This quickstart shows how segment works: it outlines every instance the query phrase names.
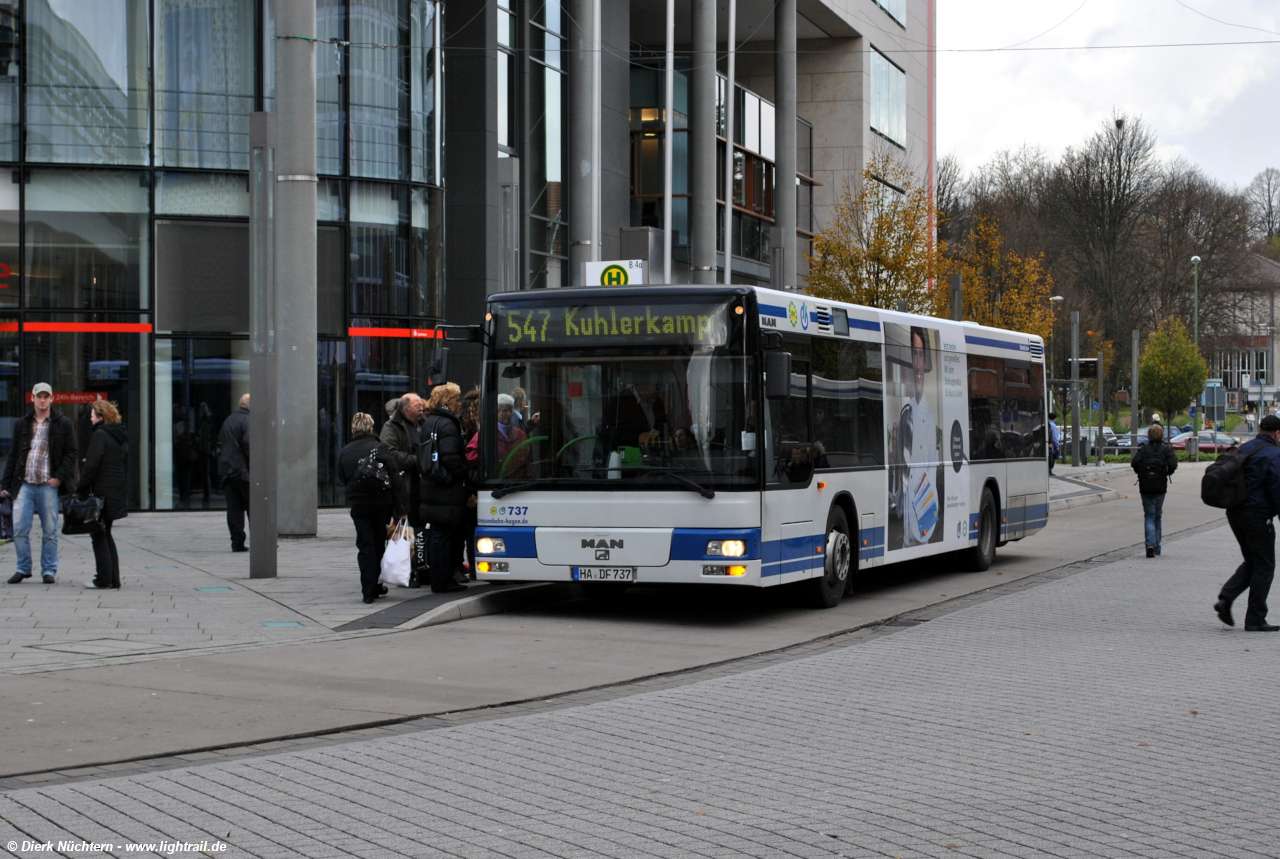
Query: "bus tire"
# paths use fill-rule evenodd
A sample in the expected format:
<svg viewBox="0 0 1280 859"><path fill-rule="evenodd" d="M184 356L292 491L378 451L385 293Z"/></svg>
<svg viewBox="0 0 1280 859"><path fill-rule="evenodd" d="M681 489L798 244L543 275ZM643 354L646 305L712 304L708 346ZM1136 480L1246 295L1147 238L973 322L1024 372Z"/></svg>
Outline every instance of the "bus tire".
<svg viewBox="0 0 1280 859"><path fill-rule="evenodd" d="M994 560L998 539L998 520L994 496L989 487L984 487L981 497L977 541L976 545L966 551L966 568L973 572L982 572L988 570Z"/></svg>
<svg viewBox="0 0 1280 859"><path fill-rule="evenodd" d="M582 582L581 586L584 597L589 599L610 600L619 598L630 585L625 582Z"/></svg>
<svg viewBox="0 0 1280 859"><path fill-rule="evenodd" d="M820 608L832 608L839 604L848 585L852 552L852 542L846 515L841 507L833 507L829 515L825 538L823 575L807 581L813 606Z"/></svg>

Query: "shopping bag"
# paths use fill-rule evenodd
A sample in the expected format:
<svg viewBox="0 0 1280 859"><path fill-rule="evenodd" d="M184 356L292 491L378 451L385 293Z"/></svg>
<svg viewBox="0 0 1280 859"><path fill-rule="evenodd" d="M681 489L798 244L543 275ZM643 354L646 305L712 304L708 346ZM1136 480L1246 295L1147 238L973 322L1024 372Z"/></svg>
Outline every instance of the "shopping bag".
<svg viewBox="0 0 1280 859"><path fill-rule="evenodd" d="M406 525L399 525L393 529L383 555L379 583L401 587L408 587L411 571L411 556L414 539L413 529Z"/></svg>

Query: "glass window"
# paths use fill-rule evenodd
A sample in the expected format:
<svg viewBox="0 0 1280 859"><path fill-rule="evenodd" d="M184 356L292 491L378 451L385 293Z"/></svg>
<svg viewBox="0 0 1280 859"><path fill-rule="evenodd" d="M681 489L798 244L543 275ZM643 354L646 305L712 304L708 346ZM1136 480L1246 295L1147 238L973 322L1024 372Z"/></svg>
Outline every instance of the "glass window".
<svg viewBox="0 0 1280 859"><path fill-rule="evenodd" d="M158 331L248 333L250 321L250 231L247 222L189 221L156 220L157 304L157 327Z"/></svg>
<svg viewBox="0 0 1280 859"><path fill-rule="evenodd" d="M248 115L254 108L255 19L254 0L155 0L156 153L158 165L226 169L248 169Z"/></svg>
<svg viewBox="0 0 1280 859"><path fill-rule="evenodd" d="M148 164L149 125L148 120L148 4L143 0L63 0L27 4L27 158L31 161L96 164ZM18 67L11 65L9 74L16 75Z"/></svg>
<svg viewBox="0 0 1280 859"><path fill-rule="evenodd" d="M1005 458L1001 428L1001 410L1000 406L1003 374L1003 363L1000 359L970 354L967 358L968 376L970 458L975 461Z"/></svg>
<svg viewBox="0 0 1280 859"><path fill-rule="evenodd" d="M775 107L761 100L760 107L760 146L759 153L766 159L773 161L775 157L776 138L775 133Z"/></svg>
<svg viewBox="0 0 1280 859"><path fill-rule="evenodd" d="M760 152L760 98L749 92L745 94L743 105L743 117L744 135L743 146L753 152Z"/></svg>
<svg viewBox="0 0 1280 859"><path fill-rule="evenodd" d="M898 145L906 147L906 74L878 51L872 49L871 57L871 128Z"/></svg>
<svg viewBox="0 0 1280 859"><path fill-rule="evenodd" d="M20 185L12 182L4 182L0 177L0 307L17 307L20 303L20 276L22 269L19 258L20 248L19 235Z"/></svg>
<svg viewBox="0 0 1280 859"><path fill-rule="evenodd" d="M405 187L353 181L351 188L351 222L350 247L351 309L354 314L406 316L410 314L411 275L410 270L408 193Z"/></svg>
<svg viewBox="0 0 1280 859"><path fill-rule="evenodd" d="M240 397L249 391L249 366L250 348L248 340L168 338L157 338L155 346L156 509L221 509L226 507L223 484L218 475L215 451L223 421L238 409Z"/></svg>
<svg viewBox="0 0 1280 859"><path fill-rule="evenodd" d="M12 449L14 425L26 412L25 388L19 375L20 334L17 320L0 318L0 468L7 464L7 459Z"/></svg>
<svg viewBox="0 0 1280 859"><path fill-rule="evenodd" d="M317 453L318 503L322 506L340 506L346 504L345 488L338 478L338 453L349 440L351 415L348 411L346 387L348 343L343 341L318 341L317 368L317 388L319 401L317 412ZM381 415L370 412L376 424L380 424L385 412Z"/></svg>
<svg viewBox="0 0 1280 859"><path fill-rule="evenodd" d="M333 45L316 45L316 150L317 172L323 174L339 174L343 172L343 142L345 115L342 94L342 82L347 56L352 48ZM316 35L319 40L346 39L346 3L341 0L316 0Z"/></svg>
<svg viewBox="0 0 1280 859"><path fill-rule="evenodd" d="M249 195L247 178L243 175L235 175L200 173L185 173L165 171L157 173L157 182L155 192L156 215L183 215L213 217L249 217Z"/></svg>
<svg viewBox="0 0 1280 859"><path fill-rule="evenodd" d="M814 455L818 451L811 443L809 361L795 359L793 352L791 388L791 397L784 400L770 400L766 402L767 421L765 445L767 470L766 481L771 484L792 485L808 485L814 469Z"/></svg>
<svg viewBox="0 0 1280 859"><path fill-rule="evenodd" d="M338 179L320 179L317 185L317 221L346 221L346 205L344 191L344 183Z"/></svg>
<svg viewBox="0 0 1280 859"><path fill-rule="evenodd" d="M412 315L443 318L443 293L444 285L442 248L443 244L443 192L435 189L413 189L411 197L411 235L414 257L414 285Z"/></svg>
<svg viewBox="0 0 1280 859"><path fill-rule="evenodd" d="M344 307L345 287L345 272L344 259L346 255L345 230L338 226L319 226L317 232L317 331L321 334L344 336L346 332Z"/></svg>
<svg viewBox="0 0 1280 859"><path fill-rule="evenodd" d="M350 51L349 101L350 107L351 173L356 176L393 179L406 178L402 166L402 134L409 135L408 89L404 84L404 59L410 37L406 3L396 0L352 0L349 7Z"/></svg>
<svg viewBox="0 0 1280 859"><path fill-rule="evenodd" d="M905 28L906 22L906 0L876 0L877 5L892 17L897 23Z"/></svg>
<svg viewBox="0 0 1280 859"><path fill-rule="evenodd" d="M883 464L884 437L881 354L879 345L856 341L815 339L812 346L813 364L813 457L817 468L848 468Z"/></svg>
<svg viewBox="0 0 1280 859"><path fill-rule="evenodd" d="M35 170L26 189L26 255L25 282L29 307L77 309L139 309L147 306L148 233L149 193L142 180L147 174L81 170Z"/></svg>
<svg viewBox="0 0 1280 859"><path fill-rule="evenodd" d="M812 147L813 127L805 120L797 119L797 135L796 154L797 172L809 176L813 176Z"/></svg>
<svg viewBox="0 0 1280 859"><path fill-rule="evenodd" d="M23 355L24 391L41 381L50 383L56 393L77 395L75 401L54 406L74 421L78 450L85 451L92 429L85 400L98 395L116 403L129 435L128 480L128 501L131 509L150 506L150 431L152 416L150 401L150 334L101 330L100 326L115 323L135 324L146 320L135 315L111 314L27 314L24 322ZM36 331L33 326L52 322L78 330Z"/></svg>
<svg viewBox="0 0 1280 859"><path fill-rule="evenodd" d="M369 414L375 421L375 433L380 431L388 416L384 404L392 398L397 398L414 389L416 382L428 378L427 367L432 346L430 341L401 338L367 337L350 338L350 371L353 382L352 394L354 401L351 413L358 411ZM384 322L353 318L352 324L357 327L382 326Z"/></svg>
<svg viewBox="0 0 1280 859"><path fill-rule="evenodd" d="M0 7L0 161L18 161L19 125L19 81L20 33L21 28L18 2L1 2Z"/></svg>
<svg viewBox="0 0 1280 859"><path fill-rule="evenodd" d="M413 180L439 185L442 181L439 172L440 142L437 125L440 114L438 83L440 54L437 46L440 35L438 5L428 0L413 0L411 11L412 44L411 55L411 100Z"/></svg>
<svg viewBox="0 0 1280 859"><path fill-rule="evenodd" d="M535 65L531 74L529 146L528 156L530 177L529 198L529 213L554 220L563 220L563 188L565 115L563 107L564 101L565 75L551 68L540 68Z"/></svg>

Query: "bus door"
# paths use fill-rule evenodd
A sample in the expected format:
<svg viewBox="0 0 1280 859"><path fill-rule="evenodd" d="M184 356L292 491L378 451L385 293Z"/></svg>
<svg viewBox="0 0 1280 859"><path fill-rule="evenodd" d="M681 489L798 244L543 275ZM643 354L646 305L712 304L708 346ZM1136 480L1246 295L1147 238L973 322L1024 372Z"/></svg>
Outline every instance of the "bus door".
<svg viewBox="0 0 1280 859"><path fill-rule="evenodd" d="M811 571L822 568L824 557L819 550L825 542L826 511L816 511L819 500L814 484L815 450L811 436L811 374L807 339L787 339L785 348L792 353L791 397L765 401L765 488L762 514L763 542L762 584L779 584L811 577Z"/></svg>

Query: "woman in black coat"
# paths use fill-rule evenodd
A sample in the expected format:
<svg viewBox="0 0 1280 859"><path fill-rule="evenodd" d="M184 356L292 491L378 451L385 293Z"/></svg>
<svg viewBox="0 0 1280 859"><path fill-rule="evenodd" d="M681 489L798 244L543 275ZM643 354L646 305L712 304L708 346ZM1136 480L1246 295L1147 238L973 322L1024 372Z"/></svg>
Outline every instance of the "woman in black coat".
<svg viewBox="0 0 1280 859"><path fill-rule="evenodd" d="M83 586L92 589L120 588L121 584L117 549L111 531L113 522L127 516L127 480L128 434L121 420L116 404L105 400L98 400L91 404L90 420L93 426L80 474L79 493L83 498L92 495L104 500L98 523L90 533L95 558L96 572L94 580Z"/></svg>
<svg viewBox="0 0 1280 859"><path fill-rule="evenodd" d="M356 413L351 425L352 439L338 454L338 476L346 488L346 495L355 529L363 602L368 605L387 593L387 588L379 583L380 567L386 544L387 527L391 520L404 518L407 514L408 498L390 449L381 444L377 435L373 434L374 421L367 413ZM390 487L368 484L357 477L359 462L371 454L385 465Z"/></svg>
<svg viewBox="0 0 1280 859"><path fill-rule="evenodd" d="M428 405L428 413L420 429L420 438L424 444L434 432L439 461L448 475L448 482L436 482L424 475L420 483L421 502L420 513L423 520L430 524L429 560L432 591L437 593L461 591L466 587L455 580L453 575L455 535L463 525L467 509L475 504L475 496L467 485L467 466L460 422L456 414L460 400L460 387L453 382L434 387Z"/></svg>

